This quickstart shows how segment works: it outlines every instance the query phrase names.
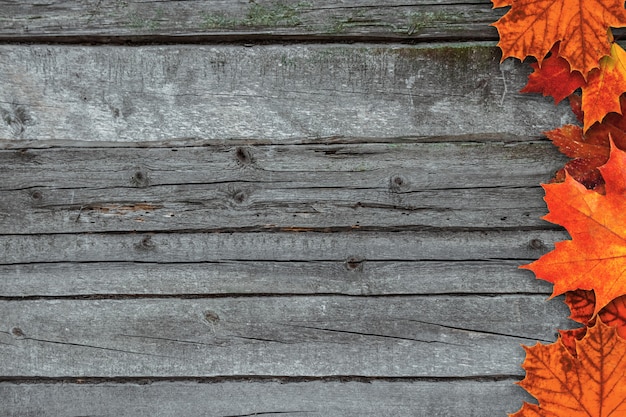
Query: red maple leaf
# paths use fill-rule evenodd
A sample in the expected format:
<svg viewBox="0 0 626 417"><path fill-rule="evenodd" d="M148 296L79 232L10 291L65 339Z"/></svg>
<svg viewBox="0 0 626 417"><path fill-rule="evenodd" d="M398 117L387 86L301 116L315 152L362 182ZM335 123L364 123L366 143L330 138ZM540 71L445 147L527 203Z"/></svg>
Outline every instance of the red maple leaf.
<svg viewBox="0 0 626 417"><path fill-rule="evenodd" d="M611 113L600 123L596 123L585 133L581 127L573 125L568 125L546 132L546 136L557 146L562 153L573 159L565 165L565 170L575 179L590 189L603 192L604 181L598 168L609 159L609 142L611 137L618 149L626 150L626 118L621 114ZM583 114L580 108L580 97L574 95L569 98L574 113L582 119ZM565 178L565 171L563 170L556 174L556 182L562 182ZM621 107L626 109L626 97L621 96Z"/></svg>
<svg viewBox="0 0 626 417"><path fill-rule="evenodd" d="M550 56L544 60L541 66L537 63L530 64L534 71L530 76L527 84L520 92L540 93L546 96L552 96L556 104L581 87L582 97L580 104L582 112L583 131L587 130L597 122L602 121L610 112L621 113L620 97L626 90L626 52L618 45L613 43L611 47L611 55L601 59L598 68L590 72L587 82L579 71L571 71L569 63L559 55L559 43L552 48Z"/></svg>
<svg viewBox="0 0 626 417"><path fill-rule="evenodd" d="M546 58L540 67L538 63L532 63L531 66L535 71L529 76L528 84L520 91L527 93L540 93L546 96L553 96L556 105L562 100L572 94L576 90L586 84L585 80L581 74L577 71L571 71L569 63L565 59L558 55L558 44L552 48L550 57Z"/></svg>

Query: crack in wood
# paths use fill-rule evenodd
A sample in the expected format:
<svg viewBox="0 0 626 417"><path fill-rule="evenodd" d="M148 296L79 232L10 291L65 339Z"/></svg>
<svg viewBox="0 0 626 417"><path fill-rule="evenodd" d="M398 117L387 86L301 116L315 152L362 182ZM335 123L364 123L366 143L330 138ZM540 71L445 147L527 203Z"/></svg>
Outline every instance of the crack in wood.
<svg viewBox="0 0 626 417"><path fill-rule="evenodd" d="M165 383L190 382L204 384L231 382L260 382L264 383L297 384L304 382L339 382L346 383L351 382L368 384L376 381L393 383L418 382L445 383L456 382L472 384L476 383L507 382L517 382L524 376L515 374L510 375L504 374L496 375L450 376L374 376L352 375L302 376L276 375L224 375L203 377L193 376L161 376L139 377L124 376L110 377L70 377L18 376L0 376L0 383L45 385L56 384L78 384L83 385L116 384L123 385L128 384L147 385L155 383Z"/></svg>
<svg viewBox="0 0 626 417"><path fill-rule="evenodd" d="M206 346L220 346L219 344L202 342L193 341L177 339L168 338L162 337L158 337L142 335L118 334L118 336L132 338L155 340L170 342L185 344L199 345Z"/></svg>
<svg viewBox="0 0 626 417"><path fill-rule="evenodd" d="M387 335L381 334L360 332L356 331L352 331L311 326L302 325L285 323L277 322L272 322L273 324L297 328L301 328L320 331L339 333L361 336L368 337L376 337L390 339L409 341L415 342L426 343L431 344L432 343L456 346L463 346L465 345L447 342L443 341L431 340L426 340L414 338Z"/></svg>
<svg viewBox="0 0 626 417"><path fill-rule="evenodd" d="M297 411L277 411L259 412L255 412L247 414L241 414L233 415L221 416L224 417L247 417L256 416L271 415L290 414L309 413L313 413L317 412L317 410L313 410L301 411L295 410Z"/></svg>
<svg viewBox="0 0 626 417"><path fill-rule="evenodd" d="M444 325L439 323L435 323L413 319L399 318L394 318L394 320L412 322L434 326L448 329L461 331L465 332L483 334L512 338L519 339L527 341L540 341L546 343L554 343L554 340L549 340L538 338L533 338L529 337L496 332L489 331L483 330L469 329L461 327L457 327L448 325Z"/></svg>
<svg viewBox="0 0 626 417"><path fill-rule="evenodd" d="M178 359L177 357L165 355L147 353L143 352L129 351L121 349L111 348L99 346L84 344L68 342L57 341L37 338L29 337L24 337L19 340L27 340L44 343L85 348L109 351L128 354L156 357L174 358Z"/></svg>
<svg viewBox="0 0 626 417"><path fill-rule="evenodd" d="M285 344L292 344L294 343L273 339L261 338L255 337L235 336L229 336L231 337L244 340L258 341L274 343Z"/></svg>

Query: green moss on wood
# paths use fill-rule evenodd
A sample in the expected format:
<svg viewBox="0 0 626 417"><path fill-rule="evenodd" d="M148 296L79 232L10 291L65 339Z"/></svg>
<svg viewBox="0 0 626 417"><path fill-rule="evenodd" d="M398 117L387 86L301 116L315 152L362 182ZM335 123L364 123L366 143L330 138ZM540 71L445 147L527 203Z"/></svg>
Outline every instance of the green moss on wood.
<svg viewBox="0 0 626 417"><path fill-rule="evenodd" d="M222 29L238 27L276 27L280 26L285 27L292 27L300 25L302 22L300 17L302 9L310 5L302 2L294 5L281 3L275 3L264 5L253 2L249 6L247 11L245 17L238 17L221 14L204 14L203 27L206 29Z"/></svg>
<svg viewBox="0 0 626 417"><path fill-rule="evenodd" d="M163 8L157 7L152 18L147 18L145 15L131 14L129 18L129 26L134 29L151 30L157 30L160 26L165 14Z"/></svg>
<svg viewBox="0 0 626 417"><path fill-rule="evenodd" d="M406 30L400 30L409 35L415 35L420 33L424 28L431 27L443 27L443 25L457 22L466 21L461 13L454 13L443 11L438 11L436 12L418 12L410 13L407 17L408 22Z"/></svg>

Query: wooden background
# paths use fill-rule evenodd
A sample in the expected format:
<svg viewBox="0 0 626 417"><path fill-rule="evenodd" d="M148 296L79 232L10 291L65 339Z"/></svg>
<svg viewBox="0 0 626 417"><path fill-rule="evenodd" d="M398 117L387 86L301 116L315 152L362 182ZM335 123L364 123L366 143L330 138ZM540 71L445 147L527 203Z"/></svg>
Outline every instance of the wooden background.
<svg viewBox="0 0 626 417"><path fill-rule="evenodd" d="M508 59L500 66L496 30L488 25L504 13L483 0L387 1L266 1L2 0L0 11L0 410L1 416L497 416L516 411L529 396L513 383L523 377L523 344L554 341L556 329L569 327L567 310L560 300L545 301L552 288L516 266L534 260L567 235L562 230L539 219L546 211L540 187L564 161L540 132L573 121L567 105L517 91L525 84L530 67Z"/></svg>

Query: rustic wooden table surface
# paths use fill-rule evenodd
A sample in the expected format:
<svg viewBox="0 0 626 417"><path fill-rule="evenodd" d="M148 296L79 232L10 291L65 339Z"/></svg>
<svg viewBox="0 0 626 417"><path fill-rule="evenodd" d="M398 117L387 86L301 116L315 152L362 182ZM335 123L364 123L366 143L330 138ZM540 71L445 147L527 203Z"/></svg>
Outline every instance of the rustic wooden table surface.
<svg viewBox="0 0 626 417"><path fill-rule="evenodd" d="M27 416L497 416L516 411L529 396L513 383L523 377L523 344L554 341L556 329L568 327L567 310L560 300L545 301L552 288L516 266L537 258L567 234L539 218L546 212L540 187L564 161L540 132L573 121L566 104L557 106L540 96L519 94L530 68L509 60L500 65L493 22L503 13L484 0L388 1L276 1L1 0L0 15L0 416Z"/></svg>

